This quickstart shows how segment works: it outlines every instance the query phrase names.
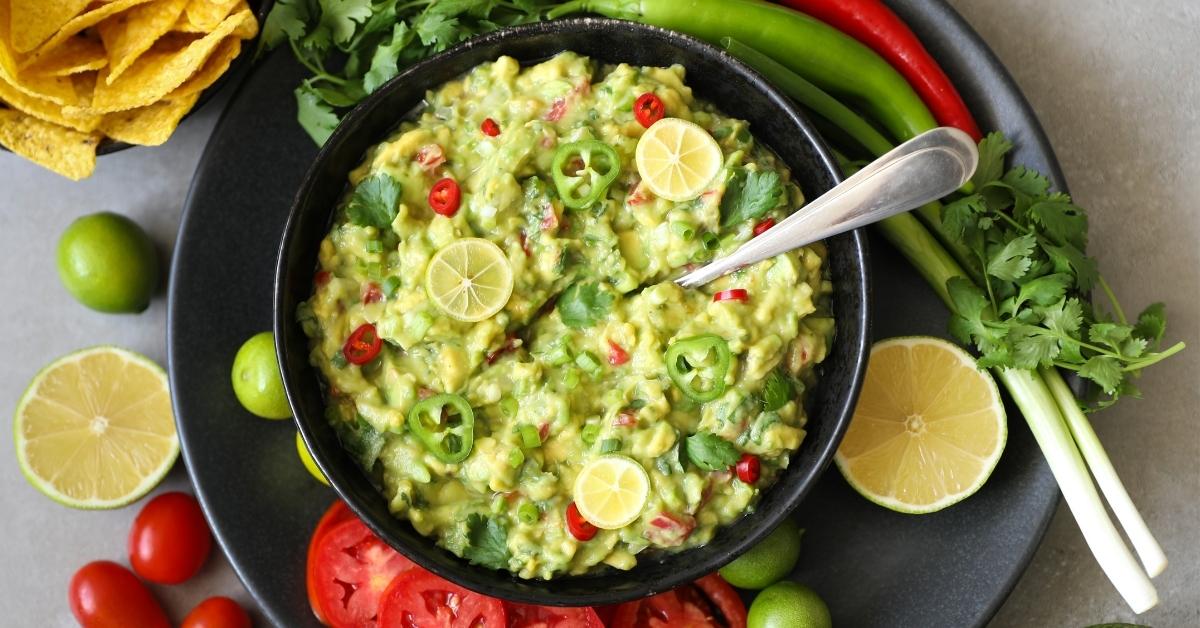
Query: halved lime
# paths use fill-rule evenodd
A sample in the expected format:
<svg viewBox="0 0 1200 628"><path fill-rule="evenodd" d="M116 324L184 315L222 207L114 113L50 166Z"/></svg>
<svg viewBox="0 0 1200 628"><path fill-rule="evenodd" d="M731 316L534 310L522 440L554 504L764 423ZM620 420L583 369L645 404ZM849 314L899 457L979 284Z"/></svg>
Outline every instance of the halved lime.
<svg viewBox="0 0 1200 628"><path fill-rule="evenodd" d="M663 118L649 127L640 139L635 150L635 161L639 174L650 190L659 197L676 202L686 201L698 197L721 169L723 159L721 151L715 139L704 129L692 122L676 118Z"/></svg>
<svg viewBox="0 0 1200 628"><path fill-rule="evenodd" d="M426 288L430 297L437 306L453 318L468 322L475 322L486 319L500 311L509 300L513 287L512 267L501 249L490 241L480 238L466 238L455 241L439 250L429 262L426 273Z"/></svg>
<svg viewBox="0 0 1200 628"><path fill-rule="evenodd" d="M153 489L172 467L179 451L166 374L158 365L143 356L117 347L101 346L76 352L56 360L37 374L18 403L14 419L14 437L18 463L27 480L42 493L64 505L87 509L115 508L133 502Z"/></svg>
<svg viewBox="0 0 1200 628"><path fill-rule="evenodd" d="M295 439L298 455L303 465L314 478L329 487L329 483L316 463L305 443L299 431L295 433Z"/></svg>
<svg viewBox="0 0 1200 628"><path fill-rule="evenodd" d="M962 348L936 337L902 337L882 341L873 345L864 386L851 423L834 460L849 483L864 496L882 506L904 513L924 513L938 511L975 493L988 479L1003 451L1007 435L1005 411L994 380Z"/></svg>
<svg viewBox="0 0 1200 628"><path fill-rule="evenodd" d="M573 494L575 503L581 515L596 527L604 529L618 529L631 523L639 517L649 495L650 484L648 475L642 466L630 458L619 455L607 455L592 460L584 466L575 480Z"/></svg>

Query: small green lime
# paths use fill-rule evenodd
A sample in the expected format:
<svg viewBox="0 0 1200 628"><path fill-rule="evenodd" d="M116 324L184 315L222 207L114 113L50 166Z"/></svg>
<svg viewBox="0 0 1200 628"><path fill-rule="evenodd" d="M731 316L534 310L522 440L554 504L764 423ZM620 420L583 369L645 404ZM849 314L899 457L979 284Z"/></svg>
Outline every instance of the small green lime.
<svg viewBox="0 0 1200 628"><path fill-rule="evenodd" d="M304 466L314 478L327 486L330 484L317 465L301 436L298 430L295 437L298 454Z"/></svg>
<svg viewBox="0 0 1200 628"><path fill-rule="evenodd" d="M719 570L720 575L733 586L745 589L762 589L778 581L789 574L795 566L800 553L800 539L802 532L791 519L785 519L771 534L749 550Z"/></svg>
<svg viewBox="0 0 1200 628"><path fill-rule="evenodd" d="M102 212L81 217L68 226L60 238L57 249L57 266L61 282L71 295L88 308L107 313L129 313L143 311L148 306L159 281L159 262L154 245L145 232L133 221L123 216L108 212Z"/></svg>
<svg viewBox="0 0 1200 628"><path fill-rule="evenodd" d="M832 619L827 606L813 590L803 585L789 581L782 581L771 586L759 593L753 601L748 613L747 628L832 628Z"/></svg>
<svg viewBox="0 0 1200 628"><path fill-rule="evenodd" d="M291 412L284 389L280 370L276 358L272 332L262 332L255 335L245 342L238 351L233 363L232 374L232 382L235 394L239 401L248 411L262 418L275 419L283 419L291 417Z"/></svg>

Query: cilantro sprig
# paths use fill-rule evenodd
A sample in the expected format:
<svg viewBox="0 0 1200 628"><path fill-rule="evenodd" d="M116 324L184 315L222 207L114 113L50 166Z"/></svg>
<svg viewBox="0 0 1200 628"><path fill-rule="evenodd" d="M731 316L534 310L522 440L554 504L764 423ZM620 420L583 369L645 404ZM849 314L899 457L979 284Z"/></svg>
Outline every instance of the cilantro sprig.
<svg viewBox="0 0 1200 628"><path fill-rule="evenodd" d="M466 519L467 532L466 537L467 543L463 555L473 564L481 565L493 569L507 569L510 555L507 545L507 531L503 525L496 520L473 512Z"/></svg>
<svg viewBox="0 0 1200 628"><path fill-rule="evenodd" d="M955 308L950 331L962 342L975 345L981 353L979 365L1031 369L1054 366L1071 371L1096 383L1106 394L1095 406L1104 408L1123 396L1139 396L1133 381L1139 371L1183 349L1182 343L1159 350L1166 326L1165 308L1160 302L1147 307L1132 323L1100 273L1095 260L1087 255L1087 213L1062 192L1051 192L1047 177L1020 165L1004 171L1004 158L1013 146L1000 134L992 133L980 143L980 163L972 182L976 191L944 206L941 227L949 238L963 243L974 259L983 287L961 276L949 280L946 285ZM1098 286L1110 304L1111 314L1094 308L1085 297Z"/></svg>
<svg viewBox="0 0 1200 628"><path fill-rule="evenodd" d="M339 122L341 114L393 77L404 67L472 36L507 26L539 20L554 3L541 0L418 0L402 2L398 0L278 0L264 23L261 39L263 48L272 49L286 44L299 62L311 73L295 90L299 122L317 144L323 144Z"/></svg>

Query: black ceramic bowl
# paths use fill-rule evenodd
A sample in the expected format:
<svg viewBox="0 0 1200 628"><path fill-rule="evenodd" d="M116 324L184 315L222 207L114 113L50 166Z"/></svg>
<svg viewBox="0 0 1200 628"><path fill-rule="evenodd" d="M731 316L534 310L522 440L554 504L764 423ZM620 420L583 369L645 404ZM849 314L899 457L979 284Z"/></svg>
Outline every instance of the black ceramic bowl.
<svg viewBox="0 0 1200 628"><path fill-rule="evenodd" d="M724 112L748 120L756 137L770 145L788 165L809 199L832 187L838 179L833 160L819 138L792 103L751 70L712 46L676 33L623 21L581 18L511 28L483 36L413 66L381 88L348 115L322 148L295 198L280 249L276 271L274 332L287 394L304 439L332 486L381 538L425 568L470 589L513 600L547 605L590 605L616 603L661 592L714 571L760 540L794 509L830 461L850 418L864 372L869 334L865 238L857 231L828 241L838 332L814 394L807 435L786 472L765 492L755 511L719 532L708 545L678 553L643 558L629 571L611 570L550 580L521 580L509 574L475 566L442 549L388 512L386 501L340 445L333 429L326 423L317 373L308 363L308 342L295 319L296 306L310 296L319 243L328 231L334 209L346 187L348 173L362 161L367 148L385 139L404 115L420 103L427 91L503 54L529 64L569 49L602 61L649 65L682 64L696 96L716 104Z"/></svg>

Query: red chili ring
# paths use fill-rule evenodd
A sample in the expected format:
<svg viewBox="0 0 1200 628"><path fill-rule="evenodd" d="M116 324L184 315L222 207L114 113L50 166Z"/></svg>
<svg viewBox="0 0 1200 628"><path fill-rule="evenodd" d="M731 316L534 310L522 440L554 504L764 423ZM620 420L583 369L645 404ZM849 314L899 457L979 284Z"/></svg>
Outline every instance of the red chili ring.
<svg viewBox="0 0 1200 628"><path fill-rule="evenodd" d="M662 119L665 114L665 107L661 99L652 92L647 92L640 95L636 100L633 107L635 118L642 126L648 128L656 122Z"/></svg>
<svg viewBox="0 0 1200 628"><path fill-rule="evenodd" d="M428 197L428 202L433 211L444 216L453 216L458 210L461 199L461 191L459 185L451 178L447 177L439 180L433 185Z"/></svg>
<svg viewBox="0 0 1200 628"><path fill-rule="evenodd" d="M720 291L714 294L713 298L713 302L731 301L746 302L749 298L748 291L740 288L731 289Z"/></svg>
<svg viewBox="0 0 1200 628"><path fill-rule="evenodd" d="M747 484L753 484L759 479L760 473L760 461L758 457L752 454L744 453L735 465L735 471L738 478L743 482Z"/></svg>
<svg viewBox="0 0 1200 628"><path fill-rule="evenodd" d="M775 225L775 221L771 218L767 218L754 225L752 233L755 238Z"/></svg>
<svg viewBox="0 0 1200 628"><path fill-rule="evenodd" d="M499 125L490 117L484 120L481 125L481 131L486 135L490 137L496 137L501 133Z"/></svg>
<svg viewBox="0 0 1200 628"><path fill-rule="evenodd" d="M375 326L369 323L364 323L352 332L343 347L343 355L349 363L357 365L364 365L369 363L377 357L381 350L383 342L381 337L377 334Z"/></svg>
<svg viewBox="0 0 1200 628"><path fill-rule="evenodd" d="M589 522L580 514L576 505L573 501L566 509L566 516L568 531L578 540L583 541L587 541L593 538L596 534L598 530L594 525Z"/></svg>

